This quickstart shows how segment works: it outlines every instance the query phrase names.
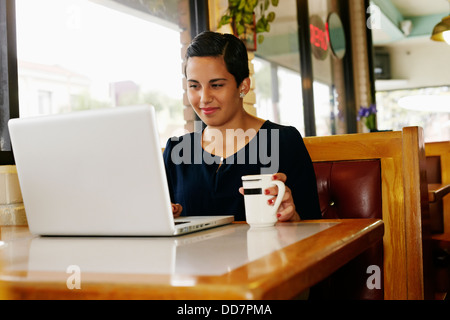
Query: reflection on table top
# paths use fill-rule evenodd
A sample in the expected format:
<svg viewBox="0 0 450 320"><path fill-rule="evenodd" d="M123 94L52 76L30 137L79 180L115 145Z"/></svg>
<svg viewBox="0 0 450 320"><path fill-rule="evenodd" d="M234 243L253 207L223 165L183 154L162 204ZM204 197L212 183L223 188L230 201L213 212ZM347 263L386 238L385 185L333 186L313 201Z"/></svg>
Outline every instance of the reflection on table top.
<svg viewBox="0 0 450 320"><path fill-rule="evenodd" d="M1 227L0 252L3 263L3 270L0 279L7 283L14 293L20 292L20 297L30 297L31 289L35 298L46 298L41 295L53 296L92 298L93 291L100 298L120 298L126 292L132 292L132 298L241 298L257 298L270 297L270 293L278 287L277 282L285 283L291 271L293 276L312 267L329 254L343 247L346 242L352 242L361 237L365 238L372 229L382 236L382 222L375 220L347 220L294 223L283 223L270 228L253 229L246 224L234 224L178 237L149 237L145 238L127 237L37 237L30 234L26 228ZM69 290L67 282L74 269L79 271L82 290ZM308 280L296 289L296 294L308 287ZM305 243L316 237L316 241L310 244ZM39 292L41 287L46 289Z"/></svg>

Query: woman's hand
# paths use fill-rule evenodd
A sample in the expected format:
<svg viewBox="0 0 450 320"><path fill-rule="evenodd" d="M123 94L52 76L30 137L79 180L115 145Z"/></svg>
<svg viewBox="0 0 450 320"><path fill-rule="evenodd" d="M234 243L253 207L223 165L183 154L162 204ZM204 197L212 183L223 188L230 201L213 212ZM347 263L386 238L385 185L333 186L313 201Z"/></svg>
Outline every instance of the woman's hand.
<svg viewBox="0 0 450 320"><path fill-rule="evenodd" d="M289 187L285 186L285 193L282 200L277 212L277 216L279 221L301 221L300 217L296 210L292 195L292 192ZM270 205L274 205L278 192L278 188L276 185L265 190L265 195L273 195L276 196L268 200ZM286 184L287 176L283 173L277 173L272 176L272 180L279 180Z"/></svg>
<svg viewBox="0 0 450 320"><path fill-rule="evenodd" d="M282 201L278 209L277 214L278 221L301 221L300 217L296 210L292 195L292 192L289 187L285 186L285 193L283 197ZM275 197L268 199L269 205L274 205L276 198L278 194L278 186L274 186L268 188L264 191L265 195L272 195ZM288 177L283 173L277 173L272 176L272 180L277 180L281 181L285 183ZM240 194L244 194L243 187L239 189Z"/></svg>
<svg viewBox="0 0 450 320"><path fill-rule="evenodd" d="M173 215L175 218L180 216L183 209L181 205L179 204L173 204L172 202L172 209Z"/></svg>

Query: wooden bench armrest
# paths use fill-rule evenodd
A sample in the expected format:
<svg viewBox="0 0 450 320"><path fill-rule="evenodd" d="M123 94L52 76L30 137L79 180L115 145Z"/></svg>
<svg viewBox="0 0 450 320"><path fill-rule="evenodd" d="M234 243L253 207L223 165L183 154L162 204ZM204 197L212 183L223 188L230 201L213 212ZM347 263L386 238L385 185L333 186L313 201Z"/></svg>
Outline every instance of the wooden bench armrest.
<svg viewBox="0 0 450 320"><path fill-rule="evenodd" d="M435 202L441 199L450 192L450 184L428 184L428 194L429 202Z"/></svg>

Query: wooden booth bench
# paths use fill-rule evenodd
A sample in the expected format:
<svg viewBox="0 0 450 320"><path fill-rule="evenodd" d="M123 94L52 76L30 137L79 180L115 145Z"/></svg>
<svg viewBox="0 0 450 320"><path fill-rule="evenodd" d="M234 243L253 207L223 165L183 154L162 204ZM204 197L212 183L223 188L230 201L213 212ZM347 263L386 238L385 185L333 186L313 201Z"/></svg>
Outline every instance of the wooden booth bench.
<svg viewBox="0 0 450 320"><path fill-rule="evenodd" d="M383 243L366 252L353 263L345 267L341 274L337 272L335 278L330 282L337 288L335 297L332 290L328 291L328 298L372 299L425 299L432 298L432 289L428 279L429 267L429 224L428 196L426 174L425 146L422 127L405 127L402 131L382 132L315 137L306 137L304 140L315 167L322 214L324 218L381 218L385 226L385 233ZM378 290L368 285L371 269L375 266L381 268L382 278L382 287ZM351 285L352 280L356 286Z"/></svg>
<svg viewBox="0 0 450 320"><path fill-rule="evenodd" d="M450 289L450 194L450 141L442 141L438 142L430 142L425 144L425 148L427 168L427 178L430 210L431 226L431 238L434 268L434 275L433 279L436 293L442 298L446 296Z"/></svg>
<svg viewBox="0 0 450 320"><path fill-rule="evenodd" d="M450 234L450 196L447 196L450 191L450 141L443 141L439 142L430 142L425 144L425 148L427 169L427 177L429 193L430 208L432 220L433 234L445 233Z"/></svg>

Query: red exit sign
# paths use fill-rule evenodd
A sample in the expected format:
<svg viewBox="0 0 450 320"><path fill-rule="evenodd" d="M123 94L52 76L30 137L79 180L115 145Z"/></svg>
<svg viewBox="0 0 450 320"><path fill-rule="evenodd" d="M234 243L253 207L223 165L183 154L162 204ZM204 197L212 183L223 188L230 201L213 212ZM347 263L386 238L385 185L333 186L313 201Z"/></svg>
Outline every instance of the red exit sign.
<svg viewBox="0 0 450 320"><path fill-rule="evenodd" d="M317 59L323 60L326 58L329 45L329 35L327 26L318 15L314 15L310 17L310 40L312 52Z"/></svg>
<svg viewBox="0 0 450 320"><path fill-rule="evenodd" d="M328 50L328 45L329 39L328 34L326 26L324 30L323 30L318 26L316 26L312 24L310 24L310 40L311 44L324 50Z"/></svg>

